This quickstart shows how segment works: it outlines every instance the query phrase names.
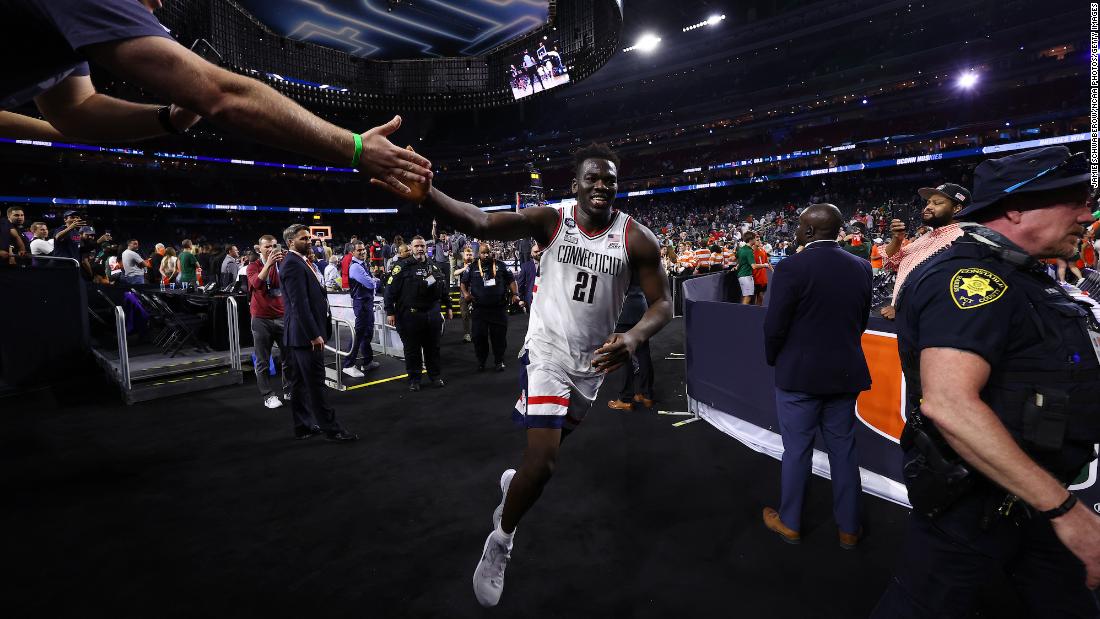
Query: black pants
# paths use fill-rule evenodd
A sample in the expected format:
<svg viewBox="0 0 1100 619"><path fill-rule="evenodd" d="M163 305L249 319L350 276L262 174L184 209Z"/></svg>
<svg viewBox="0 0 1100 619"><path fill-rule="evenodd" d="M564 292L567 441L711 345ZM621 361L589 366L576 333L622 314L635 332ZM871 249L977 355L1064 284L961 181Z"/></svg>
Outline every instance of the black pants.
<svg viewBox="0 0 1100 619"><path fill-rule="evenodd" d="M430 379L438 378L441 372L440 363L440 342L442 327L442 318L438 310L410 312L406 309L397 320L396 326L404 348L406 369L410 382L420 382L422 366L426 367Z"/></svg>
<svg viewBox="0 0 1100 619"><path fill-rule="evenodd" d="M317 425L327 433L334 433L343 430L336 420L334 409L330 406L325 395L325 372L323 351L316 351L309 347L286 347L293 370L289 380L289 390L292 395L291 407L295 431L299 433L309 430L312 426Z"/></svg>
<svg viewBox="0 0 1100 619"><path fill-rule="evenodd" d="M479 365L485 365L491 347L495 364L503 363L507 342L507 316L504 307L475 307L472 316L472 337L475 348L475 353Z"/></svg>
<svg viewBox="0 0 1100 619"><path fill-rule="evenodd" d="M944 514L933 520L915 512L911 515L904 546L890 584L872 614L873 619L906 619L911 618L946 619L971 616L981 589L996 571L1003 571L1012 580L1030 617L1083 618L1100 618L1100 605L1096 593L1085 588L1085 567L1057 538L1049 521L1038 517L1024 518L1018 524L1006 518L996 519L984 530L980 524L989 492L977 492L972 496L964 497Z"/></svg>
<svg viewBox="0 0 1100 619"><path fill-rule="evenodd" d="M638 346L631 360L631 364L624 366L624 384L620 394L620 401L629 402L633 401L634 395L639 394L648 399L653 399L653 386L654 372L648 339Z"/></svg>
<svg viewBox="0 0 1100 619"><path fill-rule="evenodd" d="M353 300L353 309L355 317L354 335L351 353L345 360L343 364L344 368L355 366L358 359L362 357L362 365L369 365L373 360L373 350L371 345L374 329L374 311L373 302L362 302L358 300Z"/></svg>
<svg viewBox="0 0 1100 619"><path fill-rule="evenodd" d="M620 402L632 402L634 395L640 394L649 399L653 399L653 387L654 373L649 341L647 340L638 346L630 364L623 367L624 377L624 384L620 394ZM630 330L635 325L628 325L620 323L616 325L615 332L624 333Z"/></svg>
<svg viewBox="0 0 1100 619"><path fill-rule="evenodd" d="M251 328L253 336L255 360L254 369L258 387L262 397L266 398L275 392L269 372L269 364L273 346L278 344L280 351L282 378L283 384L280 389L281 394L289 393L292 369L290 362L290 356L282 344L284 332L284 322L283 318L271 319L252 317L251 322Z"/></svg>

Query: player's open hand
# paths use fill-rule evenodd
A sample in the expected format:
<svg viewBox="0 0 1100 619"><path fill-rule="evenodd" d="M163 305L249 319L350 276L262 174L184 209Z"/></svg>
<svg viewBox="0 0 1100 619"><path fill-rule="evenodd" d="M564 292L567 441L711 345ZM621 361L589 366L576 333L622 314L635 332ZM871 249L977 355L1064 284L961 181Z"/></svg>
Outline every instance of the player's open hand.
<svg viewBox="0 0 1100 619"><path fill-rule="evenodd" d="M402 198L410 199L411 185L427 183L432 175L430 162L418 154L410 147L402 149L394 145L387 137L392 134L401 126L402 120L400 116L395 116L390 122L369 130L362 134L363 150L360 160L360 169L371 175L372 183L383 186Z"/></svg>
<svg viewBox="0 0 1100 619"><path fill-rule="evenodd" d="M391 183L372 177L371 184L384 189L405 200L418 204L423 203L427 197L431 189L431 180L428 178L422 181L416 180L404 180L404 183L397 183L402 188L397 188ZM414 149L410 146L406 147L407 152L415 153Z"/></svg>
<svg viewBox="0 0 1100 619"><path fill-rule="evenodd" d="M599 372L606 374L612 372L629 361L636 349L638 343L629 334L619 333L614 333L605 341L604 345L595 351L595 356L591 366Z"/></svg>

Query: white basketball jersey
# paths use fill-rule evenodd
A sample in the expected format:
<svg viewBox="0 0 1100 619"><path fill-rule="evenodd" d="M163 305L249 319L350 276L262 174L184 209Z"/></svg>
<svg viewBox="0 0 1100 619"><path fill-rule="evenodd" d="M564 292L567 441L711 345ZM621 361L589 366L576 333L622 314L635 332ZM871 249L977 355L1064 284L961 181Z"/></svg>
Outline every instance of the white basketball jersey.
<svg viewBox="0 0 1100 619"><path fill-rule="evenodd" d="M524 347L535 358L548 360L574 374L589 375L595 374L591 365L595 352L613 332L631 277L626 235L631 218L623 212L615 212L609 225L605 230L583 231L574 220L574 205L560 208L559 224L548 246L542 249L528 330Z"/></svg>

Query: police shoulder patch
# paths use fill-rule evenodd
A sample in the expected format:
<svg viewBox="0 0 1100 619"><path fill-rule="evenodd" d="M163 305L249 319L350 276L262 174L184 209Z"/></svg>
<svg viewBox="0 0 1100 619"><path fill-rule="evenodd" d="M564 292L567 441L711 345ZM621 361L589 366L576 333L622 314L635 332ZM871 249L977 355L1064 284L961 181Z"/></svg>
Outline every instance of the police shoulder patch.
<svg viewBox="0 0 1100 619"><path fill-rule="evenodd" d="M388 278L387 283L387 285L389 285L393 283L393 277L392 275Z"/></svg>
<svg viewBox="0 0 1100 619"><path fill-rule="evenodd" d="M984 269L973 267L967 267L958 270L951 278L949 284L949 292L954 303L960 309L972 309L993 303L1002 297L1008 287L1002 278L994 273Z"/></svg>
<svg viewBox="0 0 1100 619"><path fill-rule="evenodd" d="M399 273L400 273L401 269L400 265L395 265L391 271L391 275L395 275Z"/></svg>

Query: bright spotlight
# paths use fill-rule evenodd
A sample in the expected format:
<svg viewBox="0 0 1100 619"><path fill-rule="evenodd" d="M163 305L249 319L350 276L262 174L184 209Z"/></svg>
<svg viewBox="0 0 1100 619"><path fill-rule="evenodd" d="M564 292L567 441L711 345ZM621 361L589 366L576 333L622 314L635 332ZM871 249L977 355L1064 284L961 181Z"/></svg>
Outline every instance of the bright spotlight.
<svg viewBox="0 0 1100 619"><path fill-rule="evenodd" d="M961 88L965 89L969 89L974 87L978 81L979 77L976 73L969 71L960 75L957 81L957 85Z"/></svg>
<svg viewBox="0 0 1100 619"><path fill-rule="evenodd" d="M706 23L712 26L716 25L725 19L725 15L714 15L709 17Z"/></svg>
<svg viewBox="0 0 1100 619"><path fill-rule="evenodd" d="M650 33L646 33L639 38L634 46L626 48L622 51L627 52L635 50L648 53L656 49L660 43L662 39L654 34Z"/></svg>

